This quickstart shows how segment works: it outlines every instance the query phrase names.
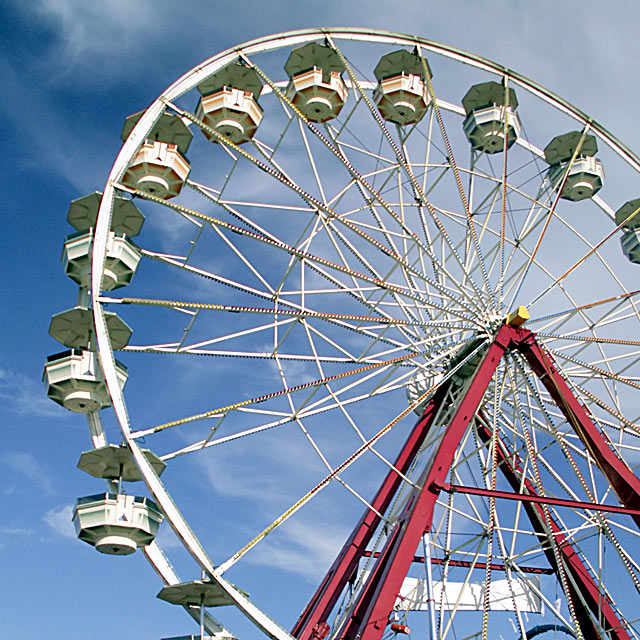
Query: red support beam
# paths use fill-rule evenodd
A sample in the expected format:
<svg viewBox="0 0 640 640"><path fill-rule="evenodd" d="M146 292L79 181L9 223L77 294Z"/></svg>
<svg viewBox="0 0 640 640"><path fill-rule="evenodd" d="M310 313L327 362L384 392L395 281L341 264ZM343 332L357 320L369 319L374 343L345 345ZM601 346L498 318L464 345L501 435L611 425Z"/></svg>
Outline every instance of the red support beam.
<svg viewBox="0 0 640 640"><path fill-rule="evenodd" d="M483 570L487 568L487 563L457 560L451 559L431 558L431 564L438 565L442 565L446 564L452 567L461 567L468 568L473 567L474 569ZM530 573L542 575L553 574L553 569L541 567L523 566L519 564L518 571L524 573ZM490 569L498 571L506 571L505 565L498 563L490 563ZM372 557L376 558L380 556L379 552L366 551L363 557ZM424 564L425 560L424 556L414 556L413 562Z"/></svg>
<svg viewBox="0 0 640 640"><path fill-rule="evenodd" d="M599 504L587 502L543 496L528 494L516 493L466 486L445 483L440 489L448 493L460 493L520 501L529 502L533 502L580 509L588 509L596 511L600 511L611 512L625 515L636 516L640 516L640 510L627 508L622 506Z"/></svg>
<svg viewBox="0 0 640 640"><path fill-rule="evenodd" d="M560 373L554 360L535 339L535 335L526 330L527 336L519 343L518 348L541 381L569 423L573 427L583 444L607 479L621 502L627 508L640 512L640 480L612 448L609 441L596 426L589 416L586 410L577 399ZM640 515L632 515L636 525L640 528Z"/></svg>
<svg viewBox="0 0 640 640"><path fill-rule="evenodd" d="M503 325L485 354L473 377L472 381L445 430L429 465L417 483L422 489L414 490L385 545L380 557L359 596L351 616L339 636L343 640L380 640L388 622L389 617L422 535L431 525L435 503L439 493L437 487L444 483L457 448L485 393L488 385L504 353L519 341L520 331L507 325Z"/></svg>
<svg viewBox="0 0 640 640"><path fill-rule="evenodd" d="M544 385L610 483L625 508L602 506L539 496L531 482L524 477L519 459L499 440L499 465L516 494L501 491L494 497L521 499L553 571L559 575L558 561L550 544L555 540L568 582L578 621L586 638L599 637L594 620L601 620L610 640L630 640L609 599L600 590L568 538L554 520L547 517L543 503L628 513L640 527L640 481L617 454L573 394L549 354L544 351L530 331L504 325L498 331L476 371L450 422L443 429L443 436L418 483L399 518L356 602L350 617L339 635L340 640L380 640L421 537L430 528L436 499L443 487L457 448L470 422L477 412L488 385L506 350L518 350ZM355 574L360 558L371 553L365 550L381 520L373 510L367 510L345 544L339 555L293 629L292 634L300 640L319 638L327 631L326 621L344 587ZM448 385L436 392L395 463L397 470L406 473L433 423L448 389ZM400 475L391 469L371 505L379 512L384 513L400 485ZM484 440L491 439L491 431L481 424L479 430Z"/></svg>
<svg viewBox="0 0 640 640"><path fill-rule="evenodd" d="M320 585L302 613L291 632L293 636L302 640L308 640L313 637L321 624L327 620L342 591L357 569L360 558L365 555L367 546L380 522L380 518L376 512L384 513L389 506L400 485L402 478L395 470L390 469L378 492L370 504L376 511L367 508ZM422 445L432 425L436 415L447 393L449 385L445 384L433 395L397 457L394 466L400 473L406 474L418 451Z"/></svg>
<svg viewBox="0 0 640 640"><path fill-rule="evenodd" d="M616 613L609 598L600 591L594 579L569 540L552 517L546 518L542 504L531 500L524 503L524 508L541 543L542 548L554 572L559 576L560 570L552 545L555 543L562 561L577 619L585 638L601 638L592 619L601 620L610 640L631 640ZM509 452L503 442L498 438L497 456L499 468L515 492L522 487L531 498L540 497L531 481L523 477L522 464L517 455ZM491 440L492 434L484 424L479 423L478 430L481 439L486 443Z"/></svg>

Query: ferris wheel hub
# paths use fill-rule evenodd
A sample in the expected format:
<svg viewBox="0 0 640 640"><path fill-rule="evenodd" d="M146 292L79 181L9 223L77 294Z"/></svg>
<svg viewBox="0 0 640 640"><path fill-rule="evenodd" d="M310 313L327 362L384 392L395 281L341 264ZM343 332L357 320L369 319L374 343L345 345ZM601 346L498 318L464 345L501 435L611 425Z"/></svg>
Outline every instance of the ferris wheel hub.
<svg viewBox="0 0 640 640"><path fill-rule="evenodd" d="M520 327L530 318L530 314L528 310L525 306L518 306L516 309L508 314L506 319L506 323L511 326L516 327Z"/></svg>

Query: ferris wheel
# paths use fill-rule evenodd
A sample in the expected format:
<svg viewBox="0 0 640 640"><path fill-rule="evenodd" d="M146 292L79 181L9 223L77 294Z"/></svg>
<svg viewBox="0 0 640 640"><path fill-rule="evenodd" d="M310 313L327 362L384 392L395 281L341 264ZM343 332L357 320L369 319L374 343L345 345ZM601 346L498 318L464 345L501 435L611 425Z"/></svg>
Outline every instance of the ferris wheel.
<svg viewBox="0 0 640 640"><path fill-rule="evenodd" d="M296 31L255 40L215 55L182 76L144 111L125 119L122 148L102 190L72 201L67 218L76 230L64 243L65 272L79 285L78 305L54 315L49 332L69 349L48 358L44 375L48 396L69 410L86 414L93 448L81 453L79 468L107 481L107 491L79 498L73 517L79 537L105 554L126 555L141 549L164 583L157 597L184 608L200 625L200 634L221 639L250 637L243 616L270 639L371 640L399 635L428 638L529 638L560 633L577 638L638 639L640 484L634 469L640 461L640 322L638 277L640 258L639 158L591 118L546 89L503 66L435 41L381 31L337 28ZM172 529L182 544L165 552L155 538L160 526Z"/></svg>

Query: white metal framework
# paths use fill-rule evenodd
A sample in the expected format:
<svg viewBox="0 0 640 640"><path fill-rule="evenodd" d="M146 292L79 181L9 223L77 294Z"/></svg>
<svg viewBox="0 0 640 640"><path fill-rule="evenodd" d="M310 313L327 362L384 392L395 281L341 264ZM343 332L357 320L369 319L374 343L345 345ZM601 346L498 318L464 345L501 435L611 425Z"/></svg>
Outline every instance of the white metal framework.
<svg viewBox="0 0 640 640"><path fill-rule="evenodd" d="M309 593L310 583L299 579L330 559L323 547L337 530L345 534L376 489L434 384L457 381L437 428L464 392L475 361L509 312L521 304L532 314L528 325L558 364L566 381L620 456L632 467L638 463L640 352L637 271L621 252L614 211L637 194L639 159L607 131L564 100L505 67L430 40L367 29L301 30L255 40L213 56L178 79L143 114L122 147L104 189L93 240L91 295L99 357L121 433L108 439L124 438L149 489L196 565L177 559L189 581L204 572L266 636L283 640ZM440 638L523 637L534 624L558 625L583 638L566 572L550 577L541 542L519 502L454 491L440 497L424 555L431 558L432 606L415 605L428 613L410 614L399 599L397 617ZM618 504L610 486L542 385L518 354L507 354L492 380L479 413L455 455L448 482L492 491L506 488L498 463L498 437L514 452L540 495L589 503ZM554 520L633 639L640 636L637 609L640 569L637 561L638 529L628 515L546 504L547 525ZM258 100L264 115L252 140L236 146L195 117L198 85L237 60L256 71L264 86ZM123 185L123 177L161 114L179 114L195 134L188 156L192 169L179 196L168 200ZM339 116L324 123L310 122L287 96L284 64L292 49L316 41L334 49L342 62L348 95ZM429 109L419 122L402 126L383 120L373 101L374 68L382 55L404 48L427 58L434 77L428 77ZM462 97L471 85L494 80L517 92L520 129L517 143L491 155L472 150L463 130ZM608 180L598 195L580 202L564 201L550 181L541 149L556 135L573 130L596 136ZM100 290L115 194L133 197L148 219L138 241L144 259L130 285L106 294ZM375 557L442 433L434 427L376 535L369 556ZM122 393L105 322L105 310L117 311L133 329L131 343L117 356L129 366L128 388ZM330 621L330 637L337 637L368 570L365 562ZM155 543L144 551L166 584L180 581L163 553ZM169 464L162 482L139 447L141 439ZM89 415L94 445L106 442L97 413ZM405 390L418 374L423 387L408 405ZM220 638L234 635L208 616L208 631ZM470 611L464 592L480 589L478 611ZM410 584L424 588L424 564L417 564ZM279 602L266 614L262 605L277 588ZM552 553L561 553L551 534ZM428 622L410 620L431 613Z"/></svg>

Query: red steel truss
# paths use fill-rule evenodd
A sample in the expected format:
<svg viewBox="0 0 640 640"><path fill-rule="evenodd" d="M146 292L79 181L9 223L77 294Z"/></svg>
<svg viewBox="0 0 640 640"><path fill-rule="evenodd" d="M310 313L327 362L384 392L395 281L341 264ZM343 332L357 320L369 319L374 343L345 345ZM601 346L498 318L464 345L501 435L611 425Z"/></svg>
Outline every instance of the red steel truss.
<svg viewBox="0 0 640 640"><path fill-rule="evenodd" d="M307 640L318 635L319 625L325 622L345 586L357 570L359 560L365 555L367 546L381 520L377 513L384 513L401 483L401 476L391 468L371 504L376 511L367 509L349 537L336 559L292 630L292 635L302 640ZM446 395L447 389L443 387L438 390L428 403L421 417L413 429L395 462L394 466L400 473L405 474L427 435L441 403Z"/></svg>
<svg viewBox="0 0 640 640"><path fill-rule="evenodd" d="M430 529L436 501L443 487L457 448L471 421L475 418L483 397L501 359L507 351L519 351L545 387L612 487L624 508L630 510L634 520L640 528L640 481L611 447L607 438L596 426L560 374L555 363L529 330L503 324L497 332L446 426L442 438L397 521L339 636L340 640L380 640L421 538ZM628 635L606 595L602 593L570 542L550 516L531 483L526 480L522 483L520 462L500 440L500 470L516 492L525 491L533 500L525 502L525 508L553 571L558 574L564 569L579 625L587 637L599 637L594 621L600 619L607 636L617 640L629 640ZM301 615L291 633L300 640L322 639L328 630L327 619L345 586L355 576L360 558L369 555L366 549L381 518L369 508L358 523L318 589ZM408 470L446 398L450 385L444 384L432 397L397 458L394 468L403 474ZM400 474L391 469L371 504L377 512L384 513L401 483ZM563 567L559 567L551 542L552 536L562 559ZM480 423L479 431L482 438L491 437L489 429Z"/></svg>

